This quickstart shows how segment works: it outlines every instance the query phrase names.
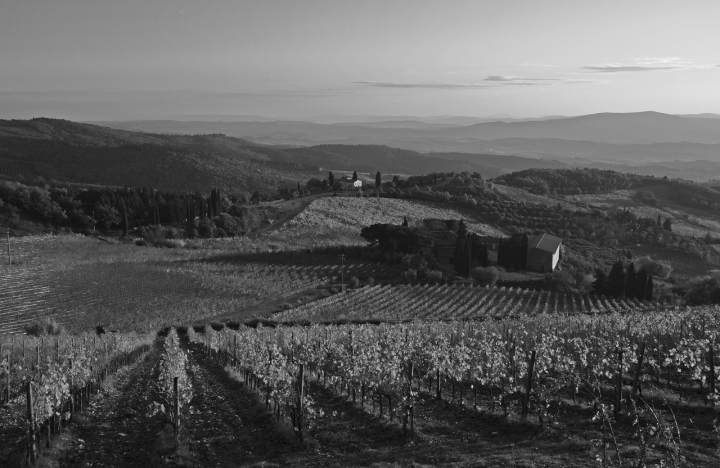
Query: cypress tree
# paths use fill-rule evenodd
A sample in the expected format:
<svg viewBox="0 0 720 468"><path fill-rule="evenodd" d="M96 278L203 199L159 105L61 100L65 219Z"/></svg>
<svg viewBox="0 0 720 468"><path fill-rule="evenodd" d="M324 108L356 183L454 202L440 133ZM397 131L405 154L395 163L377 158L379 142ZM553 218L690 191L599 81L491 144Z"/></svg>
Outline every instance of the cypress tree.
<svg viewBox="0 0 720 468"><path fill-rule="evenodd" d="M635 288L635 298L640 301L645 300L645 290L647 282L647 276L646 272L643 267L636 275Z"/></svg>
<svg viewBox="0 0 720 468"><path fill-rule="evenodd" d="M120 202L122 214L123 230L123 236L127 236L129 228L128 224L128 220L126 204L124 198L120 198Z"/></svg>
<svg viewBox="0 0 720 468"><path fill-rule="evenodd" d="M625 282L624 293L625 297L632 300L635 296L635 290L636 286L637 274L635 268L634 263L630 263L627 269Z"/></svg>
<svg viewBox="0 0 720 468"><path fill-rule="evenodd" d="M353 182L358 180L357 172L355 171L354 171L352 176L352 180Z"/></svg>
<svg viewBox="0 0 720 468"><path fill-rule="evenodd" d="M609 274L607 286L607 294L617 297L621 296L624 291L626 277L624 268L622 262L620 260L614 264Z"/></svg>
<svg viewBox="0 0 720 468"><path fill-rule="evenodd" d="M654 291L653 290L654 288L652 275L648 275L648 276L645 288L645 293L644 297L646 301L651 301L654 299L653 295Z"/></svg>
<svg viewBox="0 0 720 468"><path fill-rule="evenodd" d="M408 227L409 225L406 217L404 215L403 220L402 226L404 227Z"/></svg>
<svg viewBox="0 0 720 468"><path fill-rule="evenodd" d="M527 234L523 234L521 242L520 263L520 269L525 270L527 265L529 240Z"/></svg>
<svg viewBox="0 0 720 468"><path fill-rule="evenodd" d="M592 284L593 290L596 294L603 295L607 294L607 275L604 270L598 269L596 272L596 279Z"/></svg>
<svg viewBox="0 0 720 468"><path fill-rule="evenodd" d="M333 173L331 172L333 171L329 171L328 180L328 182L331 188L333 188L335 182L335 178Z"/></svg>
<svg viewBox="0 0 720 468"><path fill-rule="evenodd" d="M499 240L498 249L498 261L497 259L498 266L504 266L504 243L502 239Z"/></svg>
<svg viewBox="0 0 720 468"><path fill-rule="evenodd" d="M382 184L382 179L380 171L377 171L375 179L375 182L376 188L380 188Z"/></svg>
<svg viewBox="0 0 720 468"><path fill-rule="evenodd" d="M484 243L481 252L480 263L481 261L481 266L487 268L489 265L489 253L487 245L487 243Z"/></svg>
<svg viewBox="0 0 720 468"><path fill-rule="evenodd" d="M464 277L469 277L471 261L471 254L472 254L468 239L468 232L464 223L461 219L459 226L455 252L455 268L458 274Z"/></svg>

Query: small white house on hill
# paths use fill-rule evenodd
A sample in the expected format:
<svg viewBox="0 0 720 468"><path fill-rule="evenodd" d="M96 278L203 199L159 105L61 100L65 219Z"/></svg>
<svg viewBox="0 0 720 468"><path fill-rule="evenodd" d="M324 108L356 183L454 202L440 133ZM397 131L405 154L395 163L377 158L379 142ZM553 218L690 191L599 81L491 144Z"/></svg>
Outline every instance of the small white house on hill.
<svg viewBox="0 0 720 468"><path fill-rule="evenodd" d="M553 272L560 258L560 253L562 244L562 240L558 237L543 233L531 238L528 245L528 253L526 269L542 273Z"/></svg>

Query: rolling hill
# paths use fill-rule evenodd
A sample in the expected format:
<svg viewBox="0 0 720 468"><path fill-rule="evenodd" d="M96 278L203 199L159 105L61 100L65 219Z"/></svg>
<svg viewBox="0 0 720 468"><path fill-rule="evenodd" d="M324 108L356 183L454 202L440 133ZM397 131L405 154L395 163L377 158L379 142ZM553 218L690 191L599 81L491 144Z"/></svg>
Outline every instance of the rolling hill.
<svg viewBox="0 0 720 468"><path fill-rule="evenodd" d="M700 172L690 165L684 170L684 162L704 161L720 165L720 120L711 114L681 116L651 112L633 113L607 113L573 117L554 116L534 119L487 119L451 117L419 118L404 116L356 116L353 122L351 117L326 116L311 122L285 121L228 121L231 117L218 121L174 121L170 120L107 122L101 124L120 129L158 133L191 134L221 133L266 145L314 146L323 144L364 145L380 145L439 155L443 153L462 153L508 155L555 160L571 166L616 165L615 170L625 170L629 166L638 172L707 181L713 174ZM679 161L670 168L662 163Z"/></svg>
<svg viewBox="0 0 720 468"><path fill-rule="evenodd" d="M305 147L259 145L246 140L215 133L198 135L146 133L54 119L39 119L0 121L0 174L9 177L41 177L50 180L107 185L145 185L168 190L189 191L205 191L212 187L233 190L274 192L278 187L287 187L332 170L414 175L435 172L479 172L489 178L515 170L533 167L558 167L557 163L548 165L535 159L476 155L431 155L379 145L342 145L336 144Z"/></svg>

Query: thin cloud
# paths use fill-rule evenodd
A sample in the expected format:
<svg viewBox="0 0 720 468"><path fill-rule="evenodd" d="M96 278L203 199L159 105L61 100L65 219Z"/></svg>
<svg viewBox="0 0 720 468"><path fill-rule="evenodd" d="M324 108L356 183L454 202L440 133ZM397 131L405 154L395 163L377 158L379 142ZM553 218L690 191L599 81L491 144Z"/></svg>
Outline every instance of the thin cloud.
<svg viewBox="0 0 720 468"><path fill-rule="evenodd" d="M529 78L495 75L491 75L483 80L493 84L463 83L405 83L383 82L355 81L353 84L376 87L391 88L420 89L496 89L506 87L552 86L562 84L597 83L597 81L589 80L570 80L559 78Z"/></svg>
<svg viewBox="0 0 720 468"><path fill-rule="evenodd" d="M675 66L634 66L612 65L603 65L601 66L584 66L580 69L603 73L612 73L635 72L641 72L665 70L672 70L682 68Z"/></svg>
<svg viewBox="0 0 720 468"><path fill-rule="evenodd" d="M353 84L359 84L367 86L391 88L414 88L437 89L473 89L490 88L491 86L480 84L464 84L442 83L402 83L380 82L357 81Z"/></svg>
<svg viewBox="0 0 720 468"><path fill-rule="evenodd" d="M582 66L580 69L598 73L615 73L638 72L664 71L673 70L689 70L713 68L711 65L685 61L678 57L649 57L635 59L633 63L617 63L594 65Z"/></svg>
<svg viewBox="0 0 720 468"><path fill-rule="evenodd" d="M550 78L526 78L518 76L510 76L494 75L490 75L484 79L484 81L503 82L531 81L561 81L560 79Z"/></svg>

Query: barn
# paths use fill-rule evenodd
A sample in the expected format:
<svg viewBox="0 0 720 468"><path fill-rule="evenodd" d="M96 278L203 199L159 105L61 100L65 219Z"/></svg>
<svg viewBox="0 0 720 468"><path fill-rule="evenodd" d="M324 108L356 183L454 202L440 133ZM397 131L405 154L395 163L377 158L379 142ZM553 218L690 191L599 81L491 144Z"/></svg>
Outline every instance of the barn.
<svg viewBox="0 0 720 468"><path fill-rule="evenodd" d="M553 272L560 258L562 242L560 238L545 233L534 236L529 242L528 247L528 253L526 269L542 273Z"/></svg>

